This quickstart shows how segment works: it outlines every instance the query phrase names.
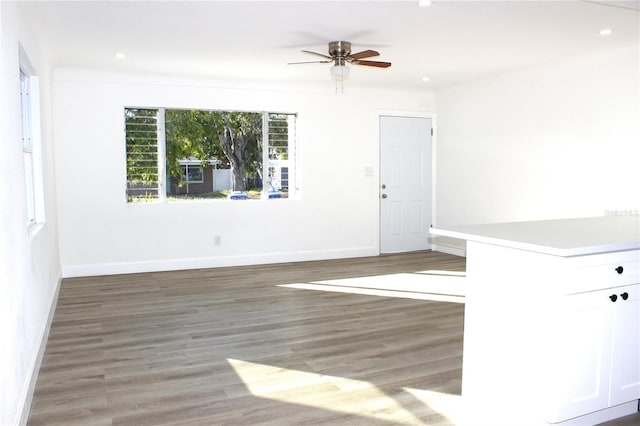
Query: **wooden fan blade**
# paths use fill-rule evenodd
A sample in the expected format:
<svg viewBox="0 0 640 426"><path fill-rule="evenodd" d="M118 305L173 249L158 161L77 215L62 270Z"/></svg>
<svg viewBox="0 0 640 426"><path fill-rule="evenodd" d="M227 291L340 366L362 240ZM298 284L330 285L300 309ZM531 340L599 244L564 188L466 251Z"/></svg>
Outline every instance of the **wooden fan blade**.
<svg viewBox="0 0 640 426"><path fill-rule="evenodd" d="M372 57L381 55L379 53L379 52L372 50L367 50L359 52L349 55L349 58L356 60L361 59Z"/></svg>
<svg viewBox="0 0 640 426"><path fill-rule="evenodd" d="M352 64L370 66L383 68L387 68L391 66L391 62L374 61L360 60L356 60L351 62L354 63Z"/></svg>
<svg viewBox="0 0 640 426"><path fill-rule="evenodd" d="M333 60L334 59L330 56L323 54L311 51L303 50L302 51L302 52L311 54L323 57L327 59Z"/></svg>
<svg viewBox="0 0 640 426"><path fill-rule="evenodd" d="M301 64L319 63L330 63L334 61L332 60L327 60L325 61L309 61L297 62L293 62L287 63L288 65Z"/></svg>

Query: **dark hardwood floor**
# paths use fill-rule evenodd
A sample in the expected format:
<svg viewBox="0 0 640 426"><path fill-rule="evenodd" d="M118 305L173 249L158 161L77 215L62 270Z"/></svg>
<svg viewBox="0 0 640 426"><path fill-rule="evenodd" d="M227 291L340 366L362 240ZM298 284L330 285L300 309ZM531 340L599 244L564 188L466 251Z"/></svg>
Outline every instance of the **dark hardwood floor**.
<svg viewBox="0 0 640 426"><path fill-rule="evenodd" d="M62 286L29 416L29 425L103 425L294 425L319 424L342 425L380 425L403 424L456 425L460 410L463 318L464 304L410 298L348 293L344 278L371 276L371 287L403 288L405 280L411 281L414 296L416 275L427 289L442 287L443 276L453 284L461 282L466 260L433 251L366 258L100 277L65 279ZM318 283L335 287L339 292L299 288ZM360 288L369 286L367 277L356 281ZM414 297L404 291L395 295Z"/></svg>

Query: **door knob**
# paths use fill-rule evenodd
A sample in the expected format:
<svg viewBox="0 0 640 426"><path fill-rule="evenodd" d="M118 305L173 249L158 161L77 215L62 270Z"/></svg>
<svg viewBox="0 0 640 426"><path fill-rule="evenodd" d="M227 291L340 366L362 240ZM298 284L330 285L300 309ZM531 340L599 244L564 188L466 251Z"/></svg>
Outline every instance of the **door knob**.
<svg viewBox="0 0 640 426"><path fill-rule="evenodd" d="M609 296L609 297L612 302L616 302L617 300L617 295L613 294Z"/></svg>
<svg viewBox="0 0 640 426"><path fill-rule="evenodd" d="M627 292L625 292L621 294L622 299L626 301L628 299L629 295Z"/></svg>
<svg viewBox="0 0 640 426"><path fill-rule="evenodd" d="M386 199L387 198L387 194L383 194L382 193L381 198Z"/></svg>
<svg viewBox="0 0 640 426"><path fill-rule="evenodd" d="M618 274L622 274L624 270L625 269L621 266L616 267L615 269Z"/></svg>

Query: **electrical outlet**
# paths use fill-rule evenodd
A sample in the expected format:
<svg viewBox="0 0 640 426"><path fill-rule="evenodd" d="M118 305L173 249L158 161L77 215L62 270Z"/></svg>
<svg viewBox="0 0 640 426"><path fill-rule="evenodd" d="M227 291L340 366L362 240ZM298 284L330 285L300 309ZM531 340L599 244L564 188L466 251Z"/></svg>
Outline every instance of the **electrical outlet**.
<svg viewBox="0 0 640 426"><path fill-rule="evenodd" d="M221 244L221 236L219 235L215 235L214 238L214 245L216 246L220 246Z"/></svg>

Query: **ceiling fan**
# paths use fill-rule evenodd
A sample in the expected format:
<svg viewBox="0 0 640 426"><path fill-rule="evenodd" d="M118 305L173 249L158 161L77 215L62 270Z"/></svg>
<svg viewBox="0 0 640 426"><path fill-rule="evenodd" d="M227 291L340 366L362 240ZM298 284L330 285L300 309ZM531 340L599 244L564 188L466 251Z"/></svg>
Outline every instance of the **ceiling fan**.
<svg viewBox="0 0 640 426"><path fill-rule="evenodd" d="M391 66L391 62L364 60L371 57L379 56L379 52L372 50L366 50L355 53L351 53L351 43L347 41L333 41L328 44L328 55L306 50L301 51L307 53L325 58L324 60L299 62L293 62L288 64L327 63L335 63L331 68L331 75L341 79L346 78L349 74L349 69L346 65L348 64L370 66L382 68L387 68Z"/></svg>

